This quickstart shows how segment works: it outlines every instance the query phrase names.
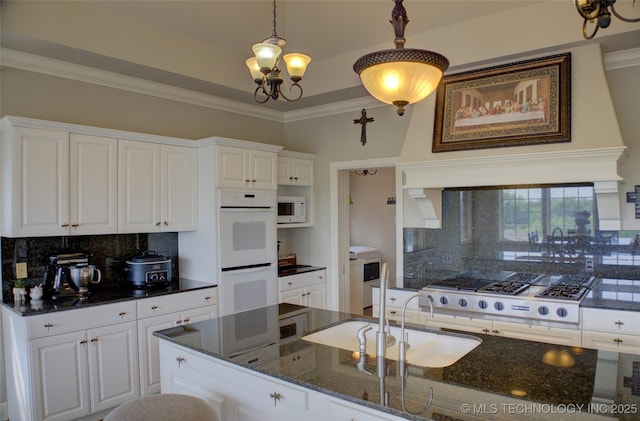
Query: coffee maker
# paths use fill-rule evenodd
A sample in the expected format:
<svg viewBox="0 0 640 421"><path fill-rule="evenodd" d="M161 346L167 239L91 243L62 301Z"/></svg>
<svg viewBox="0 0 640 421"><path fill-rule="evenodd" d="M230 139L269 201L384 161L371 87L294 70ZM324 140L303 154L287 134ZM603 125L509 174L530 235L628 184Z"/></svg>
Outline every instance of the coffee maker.
<svg viewBox="0 0 640 421"><path fill-rule="evenodd" d="M64 252L53 254L49 256L47 263L43 281L45 297L55 299L61 296L76 295L79 290L78 286L71 282L69 268L78 265L88 265L90 255L82 252Z"/></svg>

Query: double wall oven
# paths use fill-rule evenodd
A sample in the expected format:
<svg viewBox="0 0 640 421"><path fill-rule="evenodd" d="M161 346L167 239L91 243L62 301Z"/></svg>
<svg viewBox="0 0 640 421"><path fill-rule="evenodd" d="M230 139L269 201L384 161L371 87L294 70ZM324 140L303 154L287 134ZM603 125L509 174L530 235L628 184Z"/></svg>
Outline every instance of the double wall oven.
<svg viewBox="0 0 640 421"><path fill-rule="evenodd" d="M221 315L231 314L277 304L277 272L276 193L264 191L219 191L219 212L220 242L219 246L221 277L219 284L219 310Z"/></svg>

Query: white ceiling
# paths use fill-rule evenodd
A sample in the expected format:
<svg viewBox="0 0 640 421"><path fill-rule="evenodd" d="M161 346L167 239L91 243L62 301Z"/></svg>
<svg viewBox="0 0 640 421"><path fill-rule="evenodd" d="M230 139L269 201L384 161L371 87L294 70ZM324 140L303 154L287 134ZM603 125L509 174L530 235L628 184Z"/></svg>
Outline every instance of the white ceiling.
<svg viewBox="0 0 640 421"><path fill-rule="evenodd" d="M123 59L115 53L111 55L102 50L83 46L80 39L66 44L11 30L3 30L1 44L5 47L168 84L253 104L253 85L242 60L251 55L251 45L271 35L273 12L271 0L256 0L144 1L96 0L82 3L91 5L93 22L86 22L94 32L100 24L99 16L110 16L128 23L135 22L175 35L175 39L190 40L199 45L211 45L211 55L220 62L234 62L233 71L225 69L215 74L215 80L154 66L141 60ZM288 41L285 51L306 53L312 57L309 73L322 68L320 62L342 55L357 57L373 45L393 49L393 30L389 23L393 2L389 0L278 0L277 5L277 33ZM561 0L532 1L528 0L444 0L407 0L404 5L410 21L406 29L407 47L426 48L411 44L412 36L480 17L545 2L557 2ZM331 85L332 74L323 74L326 80L311 87L299 105L283 102L273 105L274 109L287 110L361 96L363 91L351 69L341 69L341 77L349 77L351 85L347 88ZM23 1L11 1L3 0L3 28L16 15L14 7ZM579 34L581 22L577 15L572 25ZM465 34L459 38L463 42L476 34ZM75 3L51 0L47 4L58 3ZM303 88L308 80L302 80ZM180 48L189 49L189 44ZM119 28L108 28L115 32Z"/></svg>

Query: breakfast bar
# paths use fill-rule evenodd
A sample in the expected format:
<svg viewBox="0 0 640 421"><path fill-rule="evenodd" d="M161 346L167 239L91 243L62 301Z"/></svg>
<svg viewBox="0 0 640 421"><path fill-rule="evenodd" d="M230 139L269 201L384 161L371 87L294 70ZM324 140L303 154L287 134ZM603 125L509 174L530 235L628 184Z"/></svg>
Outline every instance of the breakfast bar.
<svg viewBox="0 0 640 421"><path fill-rule="evenodd" d="M400 363L390 356L382 361L372 354L362 358L352 350L311 341L307 336L349 321L370 323L374 328L369 338L375 341L376 320L364 316L285 304L280 304L154 332L160 340L162 393L191 393L210 402L225 419L318 419L426 420L431 419L638 419L640 407L640 359L637 355L536 342L490 335L463 333L482 341L479 345L450 365L435 367L406 363L403 377ZM306 325L306 332L281 338L281 321L294 317ZM412 329L443 335L463 335L458 332L436 329L428 326L410 325Z"/></svg>

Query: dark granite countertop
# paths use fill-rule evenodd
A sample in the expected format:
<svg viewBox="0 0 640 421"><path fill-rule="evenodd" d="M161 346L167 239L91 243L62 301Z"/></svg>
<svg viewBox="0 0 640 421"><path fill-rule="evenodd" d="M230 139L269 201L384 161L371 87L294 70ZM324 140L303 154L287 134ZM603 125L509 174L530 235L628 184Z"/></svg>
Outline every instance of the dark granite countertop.
<svg viewBox="0 0 640 421"><path fill-rule="evenodd" d="M438 419L442 415L456 419L476 418L461 405L460 397L473 408L493 408L502 417L509 414L505 404L516 402L526 405L548 405L528 408L566 408L570 405L574 408L594 402L606 402L600 409L610 408L614 404L627 405L626 414L613 416L626 420L636 419L640 410L640 356L534 342L489 335L472 334L483 340L479 346L450 366L441 368L426 368L408 365L408 375L404 392L409 408L421 408L428 400L428 386L433 387L433 406L419 415L413 415L401 408L402 385L397 361L385 360L387 375L382 381L377 377L377 359L367 358L366 368L372 375L359 372L352 352L307 341L301 338L279 342L278 320L287 316L285 308L273 306L191 324L187 326L163 330L153 333L158 337L213 357L225 360L250 370L255 371L342 399L413 420ZM271 360L252 365L241 362L242 350L225 348L230 342L220 333L233 332L232 326L243 326L237 318L247 321L253 317L257 320L266 320L266 326L271 326L274 336L265 338L264 346L276 344L279 350L277 365ZM311 308L305 310L309 333L349 319L376 321L368 317ZM304 359L305 370L293 369L288 361L294 353ZM380 384L390 396L388 406L380 405ZM557 412L548 416L560 419ZM194 334L199 334L200 339L194 342ZM295 311L300 315L300 308L296 306ZM519 414L518 419L527 418Z"/></svg>
<svg viewBox="0 0 640 421"><path fill-rule="evenodd" d="M640 311L640 280L617 279L605 278L598 278L593 285L591 290L581 303L581 307L617 310Z"/></svg>
<svg viewBox="0 0 640 421"><path fill-rule="evenodd" d="M278 267L278 277L281 277L295 275L303 273L321 270L327 269L324 267L308 265L292 265L290 266Z"/></svg>
<svg viewBox="0 0 640 421"><path fill-rule="evenodd" d="M87 297L80 297L74 293L67 295L63 295L56 299L32 300L28 299L23 303L15 303L11 301L2 302L3 306L12 310L18 314L24 316L29 316L60 311L64 311L101 305L124 301L165 295L206 288L210 288L215 286L203 282L186 279L180 279L174 281L165 287L160 287L148 289L140 289L132 288L126 285L120 287L98 288L93 287Z"/></svg>

